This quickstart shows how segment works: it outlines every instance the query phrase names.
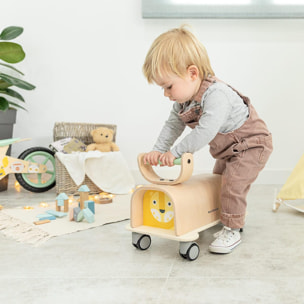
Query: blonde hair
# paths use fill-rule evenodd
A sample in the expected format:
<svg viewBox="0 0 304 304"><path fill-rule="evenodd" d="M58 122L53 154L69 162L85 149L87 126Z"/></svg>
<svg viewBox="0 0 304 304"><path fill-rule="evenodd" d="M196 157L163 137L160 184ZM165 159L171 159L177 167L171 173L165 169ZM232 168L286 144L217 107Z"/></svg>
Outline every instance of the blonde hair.
<svg viewBox="0 0 304 304"><path fill-rule="evenodd" d="M157 38L155 40L147 53L143 67L143 72L149 83L153 83L156 79L165 75L169 75L173 73L182 78L186 74L187 68L191 65L195 65L199 71L201 79L204 79L209 76L214 76L214 73L211 67L209 58L206 49L194 35L183 26L176 28L162 34Z"/></svg>

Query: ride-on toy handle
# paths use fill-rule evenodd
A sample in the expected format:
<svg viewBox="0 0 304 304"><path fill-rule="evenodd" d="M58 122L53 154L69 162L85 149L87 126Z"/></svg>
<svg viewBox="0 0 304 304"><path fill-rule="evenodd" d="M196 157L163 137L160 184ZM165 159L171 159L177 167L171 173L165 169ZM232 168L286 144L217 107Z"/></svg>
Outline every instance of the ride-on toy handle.
<svg viewBox="0 0 304 304"><path fill-rule="evenodd" d="M176 158L173 162L174 165L181 165L181 163L182 159L180 158ZM159 161L157 162L161 165L163 164Z"/></svg>
<svg viewBox="0 0 304 304"><path fill-rule="evenodd" d="M173 185L181 183L187 180L192 176L193 170L193 156L191 153L187 153L183 154L181 158L177 159L175 159L174 164L177 165L181 165L181 168L179 176L175 179L168 179L162 178L157 174L156 173L153 168L150 164L145 164L143 159L145 154L146 153L142 153L138 155L138 165L141 173L146 180L154 184Z"/></svg>

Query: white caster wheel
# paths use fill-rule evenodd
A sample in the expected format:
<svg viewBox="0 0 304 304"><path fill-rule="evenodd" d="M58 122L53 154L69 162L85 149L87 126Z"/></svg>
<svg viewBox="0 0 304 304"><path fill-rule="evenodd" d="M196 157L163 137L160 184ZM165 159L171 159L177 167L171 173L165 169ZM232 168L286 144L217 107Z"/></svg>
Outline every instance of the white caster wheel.
<svg viewBox="0 0 304 304"><path fill-rule="evenodd" d="M187 260L192 261L196 260L199 255L200 251L200 249L197 243L193 242L182 242L184 243L180 243L180 248L179 252L180 256Z"/></svg>
<svg viewBox="0 0 304 304"><path fill-rule="evenodd" d="M151 237L148 235L144 235L137 233L132 233L132 242L133 246L134 246L138 249L142 250L146 250L150 247L151 243Z"/></svg>

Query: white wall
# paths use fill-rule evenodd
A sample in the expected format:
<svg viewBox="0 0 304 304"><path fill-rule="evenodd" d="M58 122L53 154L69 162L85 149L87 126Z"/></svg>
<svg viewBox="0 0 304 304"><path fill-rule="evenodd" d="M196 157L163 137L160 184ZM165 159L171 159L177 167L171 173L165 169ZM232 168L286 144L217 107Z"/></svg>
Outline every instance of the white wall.
<svg viewBox="0 0 304 304"><path fill-rule="evenodd" d="M147 84L142 74L141 69L146 53L154 38L164 31L185 23L189 24L208 50L213 67L218 77L229 83L250 97L261 117L264 118L273 134L275 149L269 162L258 182L283 183L290 172L304 151L304 141L302 135L304 106L302 90L304 63L304 20L204 20L200 19L186 20L149 20L141 18L141 0L91 0L87 1L73 0L10 0L1 4L1 29L10 25L18 25L24 27L25 31L18 39L28 55L17 67L26 73L26 80L36 85L36 91L21 92L26 99L28 112L19 111L14 131L14 137L32 137L32 141L13 145L13 155L17 155L28 146L47 145L52 141L52 129L55 121L61 121L114 123L118 125L117 143L120 147L132 170L137 170L136 158L137 154L149 150L153 144L164 121L171 107L171 103L163 97L160 88ZM196 162L195 171L210 171L214 164L207 147L195 155Z"/></svg>

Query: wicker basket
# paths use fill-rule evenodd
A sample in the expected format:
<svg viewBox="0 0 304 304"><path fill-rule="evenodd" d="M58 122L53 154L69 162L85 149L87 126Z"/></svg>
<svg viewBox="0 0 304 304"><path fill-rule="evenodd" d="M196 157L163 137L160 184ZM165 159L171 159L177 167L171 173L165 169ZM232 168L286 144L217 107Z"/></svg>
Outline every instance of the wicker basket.
<svg viewBox="0 0 304 304"><path fill-rule="evenodd" d="M57 141L64 138L69 137L77 138L78 139L87 145L93 142L90 132L94 129L101 127L106 127L112 129L114 132L113 140L115 143L116 136L116 132L117 126L112 124L102 124L80 123L56 122L54 126L53 133L53 140ZM55 155L56 163L56 192L59 193L74 194L78 192L78 188L82 185L88 185L91 194L102 192L103 190L101 189L92 182L86 174L85 178L82 184L77 186L69 174L65 167Z"/></svg>

